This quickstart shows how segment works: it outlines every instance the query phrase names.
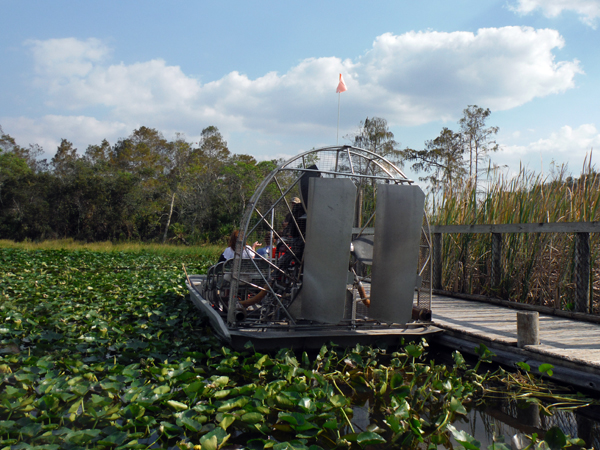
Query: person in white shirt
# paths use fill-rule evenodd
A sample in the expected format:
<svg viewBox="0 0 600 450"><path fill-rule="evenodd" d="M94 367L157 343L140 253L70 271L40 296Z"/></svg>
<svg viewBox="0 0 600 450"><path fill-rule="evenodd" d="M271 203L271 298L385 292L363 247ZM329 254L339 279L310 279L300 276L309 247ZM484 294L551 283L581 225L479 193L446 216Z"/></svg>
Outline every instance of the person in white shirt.
<svg viewBox="0 0 600 450"><path fill-rule="evenodd" d="M232 233L229 240L229 245L224 251L221 255L218 262L226 261L234 258L235 254L235 247L239 234L239 230L235 229ZM255 257L256 253L256 247L263 245L257 241L255 241L252 246L246 245L242 252L242 259L250 259Z"/></svg>

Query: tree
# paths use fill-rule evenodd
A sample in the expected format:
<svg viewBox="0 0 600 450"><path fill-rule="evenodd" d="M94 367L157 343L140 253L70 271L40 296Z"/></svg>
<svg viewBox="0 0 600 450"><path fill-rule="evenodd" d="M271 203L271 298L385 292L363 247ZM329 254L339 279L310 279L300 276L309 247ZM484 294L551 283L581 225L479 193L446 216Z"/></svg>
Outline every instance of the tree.
<svg viewBox="0 0 600 450"><path fill-rule="evenodd" d="M46 160L38 160L38 157L43 154L43 150L38 144L32 144L25 148L17 145L15 139L5 133L0 125L0 151L11 153L18 157L23 159L32 170L37 171L43 171L47 169L47 164Z"/></svg>
<svg viewBox="0 0 600 450"><path fill-rule="evenodd" d="M213 180L215 180L221 166L226 162L230 155L227 143L223 138L217 127L213 126L209 126L202 130L201 135L200 145L199 149L195 152L199 162L205 166L207 175Z"/></svg>
<svg viewBox="0 0 600 450"><path fill-rule="evenodd" d="M154 178L158 173L163 171L168 162L166 161L171 150L170 144L163 136L160 132L154 129L143 126L136 130L126 139L120 139L111 150L110 155L110 161L112 165L118 169L138 175L144 180Z"/></svg>
<svg viewBox="0 0 600 450"><path fill-rule="evenodd" d="M358 131L353 135L353 145L357 147L365 149L382 156L394 160L398 160L402 153L397 148L399 144L394 139L394 134L389 129L386 119L375 117L369 119L368 117L360 123Z"/></svg>
<svg viewBox="0 0 600 450"><path fill-rule="evenodd" d="M425 172L430 175L420 178L421 181L428 182L431 190L435 193L441 189L451 188L456 179L460 179L466 175L467 171L464 156L465 150L461 133L456 133L449 129L444 127L439 136L432 140L425 141L425 150L419 150L407 149L403 151L406 160L415 162L411 167L416 172Z"/></svg>
<svg viewBox="0 0 600 450"><path fill-rule="evenodd" d="M105 138L100 145L89 145L85 152L85 158L89 160L93 165L107 163L110 157L111 149L110 144Z"/></svg>
<svg viewBox="0 0 600 450"><path fill-rule="evenodd" d="M475 105L469 105L463 112L464 116L459 121L460 128L464 143L469 152L469 177L474 180L475 187L477 184L479 163L485 160L490 152L494 152L499 150L499 146L492 138L498 131L499 127L491 127L485 128L485 123L491 112L489 108L484 109Z"/></svg>
<svg viewBox="0 0 600 450"><path fill-rule="evenodd" d="M425 148L421 150L406 149L401 152L405 159L413 162L412 169L418 172L424 172L430 174L419 179L428 182L431 190L435 192L451 188L456 181L468 175L472 184L475 188L478 182L479 164L489 158L489 153L497 151L499 147L492 138L499 131L498 127L485 127L485 122L492 112L488 109L483 109L473 104L463 110L464 116L459 121L460 131L456 132L444 127L438 137L432 140L425 141Z"/></svg>
<svg viewBox="0 0 600 450"><path fill-rule="evenodd" d="M23 158L21 158L10 151L4 151L0 145L0 212L5 203L5 198L8 192L14 192L19 190L20 181L27 176L31 174L31 169Z"/></svg>
<svg viewBox="0 0 600 450"><path fill-rule="evenodd" d="M183 212L187 217L186 221L190 230L194 234L199 234L205 237L213 237L220 238L218 228L223 216L222 209L228 207L227 198L223 201L221 196L223 191L222 184L223 168L227 164L230 154L227 143L223 138L217 127L209 126L202 130L198 148L192 149L189 156L189 161L186 168L186 181L180 192L180 206Z"/></svg>
<svg viewBox="0 0 600 450"><path fill-rule="evenodd" d="M175 202L176 197L180 190L185 190L190 172L189 168L191 159L191 154L192 148L190 143L186 142L183 135L178 133L174 142L171 143L167 168L167 179L168 191L167 195L170 195L170 205L166 223L163 235L163 243L166 242L174 210Z"/></svg>
<svg viewBox="0 0 600 450"><path fill-rule="evenodd" d="M63 138L50 164L37 159L43 150L38 145L22 148L0 128L0 236L15 239L37 239L67 237L89 241L122 239L165 240L168 232L175 230L181 240L185 232L195 238L217 240L227 234L239 219L257 184L276 165L272 161L257 163L252 156L231 154L223 137L215 126L203 128L199 144L195 147L179 134L175 140L166 140L158 130L142 126L112 146L104 139L101 144L88 146L83 157L79 157L71 142Z"/></svg>
<svg viewBox="0 0 600 450"><path fill-rule="evenodd" d="M31 173L31 169L26 160L18 155L20 154L19 147L11 136L4 133L0 125L0 205L2 202L2 189L10 183L15 183L15 181Z"/></svg>
<svg viewBox="0 0 600 450"><path fill-rule="evenodd" d="M61 139L61 142L57 149L57 151L51 161L51 165L56 175L63 177L73 168L73 163L79 159L76 148L74 148L72 143L65 139Z"/></svg>

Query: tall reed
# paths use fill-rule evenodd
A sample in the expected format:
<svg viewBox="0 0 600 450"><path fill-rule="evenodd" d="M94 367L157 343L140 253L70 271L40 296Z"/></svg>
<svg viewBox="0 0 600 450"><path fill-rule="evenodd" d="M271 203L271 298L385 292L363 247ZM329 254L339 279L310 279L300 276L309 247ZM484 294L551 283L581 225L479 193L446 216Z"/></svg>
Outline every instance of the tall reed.
<svg viewBox="0 0 600 450"><path fill-rule="evenodd" d="M443 281L445 289L459 292L487 294L516 301L552 306L559 305L567 309L572 308L574 296L574 278L573 271L574 237L568 233L524 234L504 234L502 258L503 274L500 287L495 290L491 288L490 252L491 248L491 235L446 234L443 241ZM453 224L500 224L554 222L584 222L600 220L600 176L589 163L585 165L579 178L571 178L566 166L553 167L550 173L544 176L537 174L522 167L515 176L498 175L492 178L485 186L478 189L467 181L449 186L437 199L431 201L430 219L432 224L444 225ZM591 234L593 309L600 313L600 238L595 234Z"/></svg>

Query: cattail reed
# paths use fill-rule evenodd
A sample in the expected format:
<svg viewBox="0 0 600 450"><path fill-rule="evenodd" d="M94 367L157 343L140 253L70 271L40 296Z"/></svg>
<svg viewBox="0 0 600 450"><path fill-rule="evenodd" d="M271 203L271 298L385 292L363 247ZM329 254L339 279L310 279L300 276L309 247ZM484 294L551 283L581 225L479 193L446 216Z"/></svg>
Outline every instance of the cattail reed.
<svg viewBox="0 0 600 450"><path fill-rule="evenodd" d="M490 258L491 236L483 234L445 234L443 240L443 288L450 291L477 294L484 294L525 303L572 309L574 300L574 279L573 270L574 236L568 233L503 234L502 265L503 269L500 285L492 289ZM429 202L431 223L437 225L466 224L501 224L555 222L586 222L600 220L600 175L588 164L584 164L584 169L578 179L571 177L564 166L554 167L550 174L543 176L521 167L515 176L498 175L493 177L484 185L480 184L477 188L467 181L462 183L455 183ZM596 313L600 313L600 253L598 247L600 239L596 233L591 234L592 270L591 278L593 299L592 310Z"/></svg>

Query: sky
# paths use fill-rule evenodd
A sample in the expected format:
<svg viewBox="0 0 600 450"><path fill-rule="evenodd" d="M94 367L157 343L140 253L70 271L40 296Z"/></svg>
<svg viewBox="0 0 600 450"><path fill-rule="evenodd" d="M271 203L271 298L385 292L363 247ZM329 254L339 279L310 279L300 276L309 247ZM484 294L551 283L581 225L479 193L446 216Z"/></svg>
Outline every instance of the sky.
<svg viewBox="0 0 600 450"><path fill-rule="evenodd" d="M208 1L61 0L0 0L3 21L0 33L0 126L22 146L38 143L50 160L62 138L72 141L80 153L106 139L113 144L141 126L156 128L169 140L181 133L189 142L197 142L203 128L213 125L219 129L234 154L250 154L259 160L289 157L312 148L347 143L366 117L385 117L401 148L423 149L425 141L436 138L445 126L457 132L464 109L473 104L491 110L487 125L500 127L496 139L501 149L491 159L508 173L516 173L521 165L533 171L547 173L553 165L567 164L573 173L579 174L586 158L600 150L600 0L533 0L313 1ZM341 73L349 90L338 95L335 90Z"/></svg>

